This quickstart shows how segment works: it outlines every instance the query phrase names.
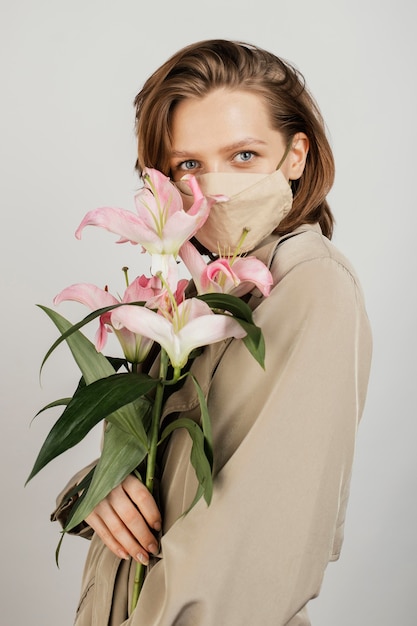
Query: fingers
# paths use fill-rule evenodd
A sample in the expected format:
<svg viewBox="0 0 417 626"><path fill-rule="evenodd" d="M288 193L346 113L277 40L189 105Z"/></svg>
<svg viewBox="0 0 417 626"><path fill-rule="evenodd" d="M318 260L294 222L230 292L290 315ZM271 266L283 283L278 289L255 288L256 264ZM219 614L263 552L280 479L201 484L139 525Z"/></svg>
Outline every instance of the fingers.
<svg viewBox="0 0 417 626"><path fill-rule="evenodd" d="M129 497L139 510L146 521L149 527L159 532L161 529L161 516L159 510L153 497L143 483L132 475L128 475L121 485Z"/></svg>
<svg viewBox="0 0 417 626"><path fill-rule="evenodd" d="M131 556L136 560L141 562L146 565L150 562L148 553L141 545L131 534L118 516L105 499L96 508L86 519L87 523L91 526L104 543L114 554L120 558L127 559Z"/></svg>
<svg viewBox="0 0 417 626"><path fill-rule="evenodd" d="M120 558L126 559L130 556L146 565L149 561L149 553L158 553L158 543L148 525L158 531L161 527L161 519L159 511L153 498L144 485L135 477L129 476L124 482L113 490L93 511L86 519L87 523L91 526L108 548Z"/></svg>

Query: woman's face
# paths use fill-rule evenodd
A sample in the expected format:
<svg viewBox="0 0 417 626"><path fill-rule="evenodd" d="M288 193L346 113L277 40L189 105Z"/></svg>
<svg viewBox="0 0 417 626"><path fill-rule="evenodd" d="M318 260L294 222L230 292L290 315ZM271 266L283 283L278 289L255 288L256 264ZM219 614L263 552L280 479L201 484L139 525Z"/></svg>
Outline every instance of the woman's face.
<svg viewBox="0 0 417 626"><path fill-rule="evenodd" d="M272 127L266 104L260 95L241 90L217 89L202 98L188 98L179 102L174 110L172 120L172 151L170 157L171 176L175 182L188 173L196 175L211 172L248 172L269 174L275 171L285 152L286 144L283 135ZM289 158L280 167L285 176L289 179Z"/></svg>

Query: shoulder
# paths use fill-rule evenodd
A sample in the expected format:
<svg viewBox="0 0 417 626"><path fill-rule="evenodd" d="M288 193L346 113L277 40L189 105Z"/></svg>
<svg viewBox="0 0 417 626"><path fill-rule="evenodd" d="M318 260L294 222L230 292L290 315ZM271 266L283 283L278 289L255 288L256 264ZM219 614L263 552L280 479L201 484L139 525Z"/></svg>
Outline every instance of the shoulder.
<svg viewBox="0 0 417 626"><path fill-rule="evenodd" d="M275 286L286 278L295 275L302 280L303 275L310 286L312 282L317 286L323 282L330 287L333 280L350 283L362 294L360 283L353 265L340 250L322 234L318 224L302 226L289 235L278 240L274 253L271 265L271 270Z"/></svg>
<svg viewBox="0 0 417 626"><path fill-rule="evenodd" d="M343 316L349 311L359 310L366 315L362 289L354 267L341 251L323 235L318 224L301 226L288 235L279 238L271 236L256 253L270 267L274 285L269 298L261 299L260 294L254 294L253 308L260 308L257 317L263 308L265 313L280 310L294 315L298 312L310 317L314 310L319 310L325 319L336 314ZM259 299L256 303L257 295Z"/></svg>

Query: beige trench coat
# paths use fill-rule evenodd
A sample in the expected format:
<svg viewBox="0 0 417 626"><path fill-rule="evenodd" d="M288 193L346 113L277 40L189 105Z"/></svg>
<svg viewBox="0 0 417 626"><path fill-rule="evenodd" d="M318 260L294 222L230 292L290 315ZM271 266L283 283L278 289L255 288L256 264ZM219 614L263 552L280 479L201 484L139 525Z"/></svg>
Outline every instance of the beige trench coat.
<svg viewBox="0 0 417 626"><path fill-rule="evenodd" d="M196 480L190 462L190 441L185 431L175 431L167 448L161 481L161 501L164 525L160 553L148 573L136 610L128 616L134 564L118 559L94 536L85 567L82 595L75 626L309 626L306 604L319 593L325 567L340 554L357 426L363 410L371 359L371 335L360 286L350 264L321 233L319 226L301 226L289 238L271 239L256 252L258 257L270 264L275 286L267 299L252 295L255 321L262 328L266 343L266 371L261 368L238 339L209 346L193 365L193 371L206 393L213 427L215 459L214 496L209 508L202 499L184 518L180 516L188 507L196 492ZM181 413L198 420L198 403L193 387L187 383L182 390L170 398L164 414Z"/></svg>

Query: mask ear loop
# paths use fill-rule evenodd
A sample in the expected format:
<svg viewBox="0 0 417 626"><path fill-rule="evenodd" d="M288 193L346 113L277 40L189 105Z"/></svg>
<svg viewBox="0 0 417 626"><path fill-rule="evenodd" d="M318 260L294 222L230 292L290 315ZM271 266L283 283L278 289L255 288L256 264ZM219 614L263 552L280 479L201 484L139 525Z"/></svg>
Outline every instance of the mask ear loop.
<svg viewBox="0 0 417 626"><path fill-rule="evenodd" d="M293 137L294 136L291 136L287 144L284 154L276 168L276 171L280 169L282 165L285 161L292 147Z"/></svg>

